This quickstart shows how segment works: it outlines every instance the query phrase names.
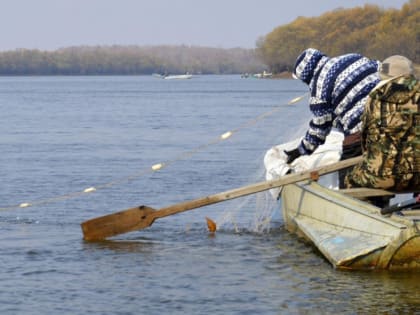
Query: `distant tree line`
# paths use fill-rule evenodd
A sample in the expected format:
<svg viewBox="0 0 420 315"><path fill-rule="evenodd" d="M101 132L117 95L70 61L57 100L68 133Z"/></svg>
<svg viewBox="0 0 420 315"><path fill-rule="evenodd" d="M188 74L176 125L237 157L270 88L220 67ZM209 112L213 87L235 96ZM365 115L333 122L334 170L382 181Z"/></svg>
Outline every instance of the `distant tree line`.
<svg viewBox="0 0 420 315"><path fill-rule="evenodd" d="M22 49L0 52L0 75L134 75L158 73L177 74L183 73L222 74L254 73L266 70L276 73L291 71L297 56L305 48L314 47L331 56L352 52L357 52L374 59L382 60L388 56L395 54L405 55L416 63L420 64L420 0L410 0L400 9L383 9L379 6L371 5L349 9L339 9L328 12L318 17L299 17L291 23L278 27L265 36L257 40L256 49L246 49L238 48L228 49L192 46L82 46L65 48L54 51L46 51Z"/></svg>
<svg viewBox="0 0 420 315"><path fill-rule="evenodd" d="M264 37L260 38L257 43L257 51L261 59L271 71L277 73L285 71L291 71L297 56L304 49L310 47L316 48L330 56L353 52L361 53L373 59L382 60L391 55L398 54L406 56L416 63L420 63L420 0L411 0L402 6L401 10L393 9L386 10L374 5L367 5L350 9L340 9L329 12L317 17L300 17L289 24L278 27Z"/></svg>
<svg viewBox="0 0 420 315"><path fill-rule="evenodd" d="M0 53L0 75L134 75L158 73L178 74L183 73L221 74L250 73L262 71L265 67L256 54L255 49L244 49L240 48L228 49L201 47L184 46L82 46L65 48L54 51L47 51L20 49Z"/></svg>

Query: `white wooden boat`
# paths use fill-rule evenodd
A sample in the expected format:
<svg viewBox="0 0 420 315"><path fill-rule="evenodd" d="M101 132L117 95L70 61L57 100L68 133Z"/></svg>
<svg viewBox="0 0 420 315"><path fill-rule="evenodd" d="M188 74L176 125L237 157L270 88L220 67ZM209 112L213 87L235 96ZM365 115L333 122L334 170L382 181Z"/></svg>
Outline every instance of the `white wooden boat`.
<svg viewBox="0 0 420 315"><path fill-rule="evenodd" d="M184 74L182 75L168 75L164 76L164 79L168 80L173 79L190 79L192 78L192 74Z"/></svg>
<svg viewBox="0 0 420 315"><path fill-rule="evenodd" d="M364 189L334 190L323 186L314 181L309 181L285 186L281 192L281 205L285 226L288 231L302 237L314 245L335 268L346 269L420 270L420 210L404 210L386 215L381 214L381 209L361 199L375 192L378 196L391 197L392 193L382 190Z"/></svg>
<svg viewBox="0 0 420 315"><path fill-rule="evenodd" d="M153 73L152 76L156 78L163 79L171 80L172 79L190 79L194 76L193 75L188 73L180 75L169 75L165 74Z"/></svg>

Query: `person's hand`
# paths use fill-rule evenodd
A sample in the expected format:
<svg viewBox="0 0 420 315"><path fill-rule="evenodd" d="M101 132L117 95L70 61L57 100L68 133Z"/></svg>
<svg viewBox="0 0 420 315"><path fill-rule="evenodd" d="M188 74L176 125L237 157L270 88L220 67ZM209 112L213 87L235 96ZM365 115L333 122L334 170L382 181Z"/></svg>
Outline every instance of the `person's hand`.
<svg viewBox="0 0 420 315"><path fill-rule="evenodd" d="M299 152L298 148L296 148L290 151L284 150L284 152L287 156L287 162L288 164L292 163L295 159L301 156L300 152Z"/></svg>

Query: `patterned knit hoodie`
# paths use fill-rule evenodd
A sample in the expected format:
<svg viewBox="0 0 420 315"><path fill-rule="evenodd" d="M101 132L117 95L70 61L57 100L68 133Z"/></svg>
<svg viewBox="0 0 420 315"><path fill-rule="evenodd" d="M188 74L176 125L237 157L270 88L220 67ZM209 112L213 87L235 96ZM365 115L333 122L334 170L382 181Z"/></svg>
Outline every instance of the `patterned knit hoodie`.
<svg viewBox="0 0 420 315"><path fill-rule="evenodd" d="M318 50L309 47L297 58L294 70L294 75L309 86L310 94L310 109L313 115L307 131L298 148L301 154L310 154L320 145L324 143L327 136L333 127L347 135L353 134L361 130L361 117L368 94L376 85L380 81L379 74L380 63L357 54L348 54L332 58L328 57Z"/></svg>

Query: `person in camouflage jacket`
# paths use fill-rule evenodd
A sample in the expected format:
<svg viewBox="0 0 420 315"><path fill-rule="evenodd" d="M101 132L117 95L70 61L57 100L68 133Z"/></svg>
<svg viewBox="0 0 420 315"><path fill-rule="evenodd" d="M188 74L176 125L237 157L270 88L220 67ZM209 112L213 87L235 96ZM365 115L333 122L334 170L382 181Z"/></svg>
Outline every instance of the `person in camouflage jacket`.
<svg viewBox="0 0 420 315"><path fill-rule="evenodd" d="M387 189L395 191L420 191L420 82L412 75L402 75L383 81L370 93L362 119L363 126L362 131L362 139L363 161L354 167L352 172L348 174L345 180L346 187L367 187Z"/></svg>

